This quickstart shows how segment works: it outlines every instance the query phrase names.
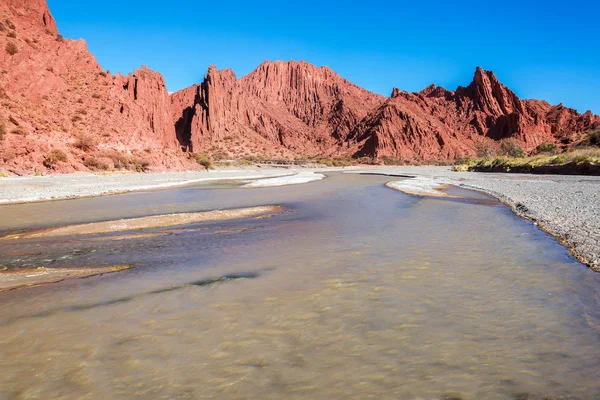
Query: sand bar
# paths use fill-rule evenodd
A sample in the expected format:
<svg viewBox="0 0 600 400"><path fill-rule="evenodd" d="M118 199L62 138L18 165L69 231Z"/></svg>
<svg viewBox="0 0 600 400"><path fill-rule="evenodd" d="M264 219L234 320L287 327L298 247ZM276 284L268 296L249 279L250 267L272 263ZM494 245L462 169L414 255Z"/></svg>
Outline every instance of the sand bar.
<svg viewBox="0 0 600 400"><path fill-rule="evenodd" d="M20 269L0 272L0 292L3 291L25 287L32 287L50 283L54 283L71 278L82 278L109 273L113 273L129 269L134 267L134 265L118 265L116 266L88 267L76 268L48 268L42 267L34 269Z"/></svg>
<svg viewBox="0 0 600 400"><path fill-rule="evenodd" d="M10 235L0 238L0 240L8 240L38 238L57 237L80 235L88 235L121 232L155 228L169 227L191 223L210 221L217 221L251 217L281 211L282 207L269 205L270 206L263 206L224 210L218 210L190 213L169 214L135 218L106 221L72 225Z"/></svg>

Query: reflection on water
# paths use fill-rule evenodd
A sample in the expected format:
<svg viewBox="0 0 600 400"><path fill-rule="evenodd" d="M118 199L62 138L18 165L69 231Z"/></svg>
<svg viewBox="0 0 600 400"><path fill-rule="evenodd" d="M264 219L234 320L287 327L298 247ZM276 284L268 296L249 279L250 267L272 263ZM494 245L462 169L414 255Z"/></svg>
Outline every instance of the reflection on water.
<svg viewBox="0 0 600 400"><path fill-rule="evenodd" d="M107 235L53 239L32 239L0 244L0 265L16 268L23 266L60 266L134 263L139 267L122 273L0 294L3 312L0 316L0 398L40 398L89 396L93 398L342 399L440 399L597 398L600 373L598 343L600 337L599 276L576 262L554 240L488 197L465 191L468 200L418 199L384 187L389 177L333 175L323 181L292 187L253 189L202 189L195 187L69 201L0 207L2 231L144 215L279 203L293 212L271 218L192 224L167 230L146 230L141 233L162 233L119 240L103 240Z"/></svg>

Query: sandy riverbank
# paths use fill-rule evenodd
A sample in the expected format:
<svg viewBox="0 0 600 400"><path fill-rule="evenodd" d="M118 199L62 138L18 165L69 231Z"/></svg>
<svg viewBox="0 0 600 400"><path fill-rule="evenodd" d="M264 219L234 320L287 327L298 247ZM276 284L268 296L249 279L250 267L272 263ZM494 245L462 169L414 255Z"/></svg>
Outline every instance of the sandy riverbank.
<svg viewBox="0 0 600 400"><path fill-rule="evenodd" d="M285 169L253 169L251 170L228 170L152 173L143 174L139 173L95 174L88 173L62 174L43 176L10 177L0 178L0 204L5 204L87 197L136 191L166 188L191 184L224 180L240 180L248 183L249 187L273 186L305 183L324 178L320 173L324 169Z"/></svg>

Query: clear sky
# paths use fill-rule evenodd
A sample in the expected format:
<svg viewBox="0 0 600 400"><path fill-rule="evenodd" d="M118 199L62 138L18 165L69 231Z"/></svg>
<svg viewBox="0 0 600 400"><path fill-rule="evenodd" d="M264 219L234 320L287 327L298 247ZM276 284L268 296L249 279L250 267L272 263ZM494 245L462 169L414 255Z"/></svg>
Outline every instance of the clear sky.
<svg viewBox="0 0 600 400"><path fill-rule="evenodd" d="M394 87L410 91L418 91L432 83L451 89L470 83L477 65L494 71L500 80L523 98L545 99L554 105L561 102L582 112L589 109L600 115L600 1L506 0L501 2L473 1L320 1L312 0L300 2L264 0L260 2L235 0L206 2L197 0L159 1L107 0L99 2L75 0L48 0L62 35L72 39L84 38L102 66L114 72L127 73L143 64L164 74L169 91L175 91L201 81L209 65L214 64L219 68L232 68L240 78L265 60L303 60L318 65L326 65L347 79L367 89L388 96Z"/></svg>

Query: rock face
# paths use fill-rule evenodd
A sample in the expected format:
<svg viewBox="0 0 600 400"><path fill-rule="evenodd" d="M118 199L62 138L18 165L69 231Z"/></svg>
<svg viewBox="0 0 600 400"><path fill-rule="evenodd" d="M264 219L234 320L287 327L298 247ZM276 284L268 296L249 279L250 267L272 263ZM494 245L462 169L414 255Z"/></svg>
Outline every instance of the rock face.
<svg viewBox="0 0 600 400"><path fill-rule="evenodd" d="M233 156L252 155L282 156L287 157L338 153L345 144L349 134L359 121L384 101L383 97L364 90L342 78L327 67L319 68L304 62L277 62L263 62L255 71L238 80L232 70L218 70L212 65L202 83L175 93L171 97L177 137L182 149L189 151L203 151L219 149Z"/></svg>
<svg viewBox="0 0 600 400"><path fill-rule="evenodd" d="M351 84L326 67L318 68L304 62L286 62L265 62L250 74L238 80L232 70L218 70L211 65L204 82L171 95L172 107L178 141L184 151L207 152L224 152L234 156L255 155L294 157L310 155L369 157L387 157L418 162L454 159L458 157L475 155L477 143L486 142L493 147L500 139L517 138L528 151L543 142L571 143L573 134L600 125L600 118L590 112L580 115L574 110L535 100L521 100L500 82L492 72L477 68L471 85L451 91L432 85L418 93L408 93L395 88L388 100Z"/></svg>
<svg viewBox="0 0 600 400"><path fill-rule="evenodd" d="M255 156L290 158L309 156L386 157L418 162L449 160L476 153L478 145L497 146L499 139L516 138L529 150L544 141L567 144L577 140L577 133L600 126L600 117L588 112L581 114L562 105L552 106L545 101L520 99L500 82L492 72L477 68L472 84L452 91L433 85L416 94L394 89L390 98L371 93L347 81L326 67L317 67L305 62L266 62L239 80L233 71L210 67L203 82L168 96L162 75L144 67L126 76L103 71L82 40L66 40L60 35L45 0L0 0L0 169L23 174L123 168L138 170L194 169L201 167L190 161L189 153L207 153L224 158Z"/></svg>
<svg viewBox="0 0 600 400"><path fill-rule="evenodd" d="M568 109L561 105L551 106L546 102L534 100L521 100L511 91L499 82L493 72L477 68L473 81L469 86L452 91L432 85L418 93L408 93L394 88L392 96L358 125L349 137L356 142L354 156L385 156L416 161L453 160L457 157L475 155L477 144L488 140L490 146L501 139L515 138L521 141L526 150L531 150L544 141L570 143L574 133L600 126L600 118L589 111L581 115L572 109Z"/></svg>
<svg viewBox="0 0 600 400"><path fill-rule="evenodd" d="M0 143L0 165L15 173L51 172L68 172L91 168L110 169L117 163L132 162L157 169L178 169L189 168L178 150L170 109L170 101L162 75L143 67L128 76L112 75L102 70L82 40L75 41L64 39L58 33L55 22L44 0L0 0L0 13L3 17L0 28L0 63L2 67L0 78L0 121L3 134ZM45 161L54 150L65 155L57 160Z"/></svg>

